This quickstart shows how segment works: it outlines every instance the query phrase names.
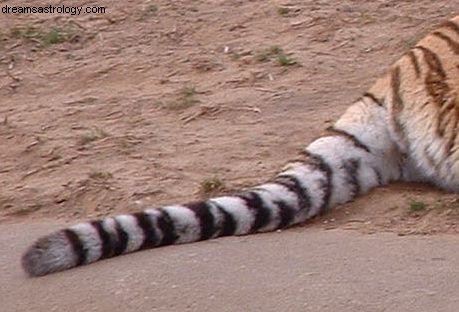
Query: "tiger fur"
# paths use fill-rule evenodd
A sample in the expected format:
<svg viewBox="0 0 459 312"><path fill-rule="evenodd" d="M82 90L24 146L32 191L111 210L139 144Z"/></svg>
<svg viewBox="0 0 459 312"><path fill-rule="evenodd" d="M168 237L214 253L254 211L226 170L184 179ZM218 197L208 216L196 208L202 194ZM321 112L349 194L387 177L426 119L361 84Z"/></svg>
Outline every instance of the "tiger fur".
<svg viewBox="0 0 459 312"><path fill-rule="evenodd" d="M459 108L459 16L455 16L426 36L403 56L359 99L349 107L346 111L325 134L308 145L299 159L292 162L270 181L233 195L213 198L207 200L146 210L138 213L117 216L75 225L40 238L22 256L22 266L29 276L39 276L131 252L165 245L186 243L230 235L243 235L258 232L271 231L301 223L335 206L349 201L375 187L394 181L418 181L431 183L450 191L459 192L459 140L458 136Z"/></svg>

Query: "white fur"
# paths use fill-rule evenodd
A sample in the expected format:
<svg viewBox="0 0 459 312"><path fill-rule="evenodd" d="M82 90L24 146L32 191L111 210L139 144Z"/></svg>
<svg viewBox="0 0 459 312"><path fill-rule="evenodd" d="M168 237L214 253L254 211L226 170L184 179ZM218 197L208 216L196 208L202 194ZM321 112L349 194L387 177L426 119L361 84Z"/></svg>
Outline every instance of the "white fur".
<svg viewBox="0 0 459 312"><path fill-rule="evenodd" d="M218 237L219 236L223 226L224 216L222 212L217 208L215 204L210 201L208 201L207 204L208 204L210 213L213 215L214 219L214 226L218 229L212 236L212 238Z"/></svg>
<svg viewBox="0 0 459 312"><path fill-rule="evenodd" d="M245 201L238 197L226 196L222 197L219 197L209 200L216 203L223 209L232 215L237 224L235 235L241 235L249 233L255 218L253 214L248 208L245 203Z"/></svg>
<svg viewBox="0 0 459 312"><path fill-rule="evenodd" d="M144 211L149 217L152 223L152 226L154 230L158 240L158 244L163 239L164 235L160 229L159 229L157 220L158 218L161 214L160 210L159 210L155 208L145 209Z"/></svg>
<svg viewBox="0 0 459 312"><path fill-rule="evenodd" d="M76 233L84 245L84 247L86 250L86 258L85 263L89 263L93 262L97 260L101 257L102 253L102 243L100 239L99 235L97 231L91 224L87 223L80 223L69 228Z"/></svg>
<svg viewBox="0 0 459 312"><path fill-rule="evenodd" d="M272 230L278 227L281 221L279 207L273 202L281 200L291 207L295 207L295 209L299 210L299 202L296 194L292 192L284 186L276 183L266 183L256 188L261 191L258 192L262 197L269 208L270 208L273 215L272 220L269 224L259 231L267 231Z"/></svg>
<svg viewBox="0 0 459 312"><path fill-rule="evenodd" d="M264 232L271 231L277 228L278 225L280 220L279 214L279 210L278 206L274 203L275 200L279 198L278 194L273 193L266 190L260 189L253 192L255 192L259 195L265 207L269 208L270 214L270 222L269 222L264 226L257 230L260 232Z"/></svg>
<svg viewBox="0 0 459 312"><path fill-rule="evenodd" d="M343 164L346 160L353 159L361 159L362 157L361 153L356 151L352 142L341 136L331 136L318 139L308 146L307 151L313 153L321 155L325 162L330 166L333 173L331 182L332 184L332 191L330 199L330 205L333 206L337 204L345 203L351 199L352 187L347 181L348 175L344 169ZM367 181L360 181L360 185L363 183ZM346 153L341 152L346 150Z"/></svg>
<svg viewBox="0 0 459 312"><path fill-rule="evenodd" d="M295 219L296 222L302 222L308 218L314 216L319 212L320 208L323 204L323 201L325 193L321 186L321 181L325 181L326 177L325 173L318 170L306 164L296 164L298 165L292 166L287 170L282 172L282 174L292 175L298 179L303 187L307 189L310 201L310 205L309 212L305 215L298 215Z"/></svg>
<svg viewBox="0 0 459 312"><path fill-rule="evenodd" d="M193 211L184 206L177 205L175 206L168 206L163 208L169 215L174 223L175 229L178 236L176 243L184 243L196 241L200 238L200 224L198 219L195 215Z"/></svg>
<svg viewBox="0 0 459 312"><path fill-rule="evenodd" d="M112 237L112 236L117 237L116 224L114 218L109 217L111 218L106 218L102 220L102 226L105 231Z"/></svg>
<svg viewBox="0 0 459 312"><path fill-rule="evenodd" d="M121 215L114 217L118 222L123 230L128 234L128 241L124 253L128 253L139 249L144 241L144 234L142 229L138 225L136 218L131 215Z"/></svg>
<svg viewBox="0 0 459 312"><path fill-rule="evenodd" d="M341 130L354 136L362 143L370 149L371 154L361 154L362 160L365 164L374 168L378 168L383 183L388 183L389 181L398 180L401 176L399 169L398 162L400 158L400 153L399 149L394 143L387 125L389 118L387 111L382 107L377 106L368 99L367 102L359 101L349 107L346 111L333 126L336 129ZM349 147L343 155L346 156Z"/></svg>
<svg viewBox="0 0 459 312"><path fill-rule="evenodd" d="M379 184L378 177L374 169L370 166L364 162L362 162L360 167L358 171L358 178L362 193L366 193L367 192L372 188L378 185Z"/></svg>

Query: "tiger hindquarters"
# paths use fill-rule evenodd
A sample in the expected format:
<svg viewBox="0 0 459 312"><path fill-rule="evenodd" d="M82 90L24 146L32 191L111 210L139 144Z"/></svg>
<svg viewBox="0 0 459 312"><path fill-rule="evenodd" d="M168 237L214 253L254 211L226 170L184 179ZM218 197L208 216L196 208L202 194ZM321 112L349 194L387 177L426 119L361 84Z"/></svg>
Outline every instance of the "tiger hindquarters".
<svg viewBox="0 0 459 312"><path fill-rule="evenodd" d="M241 235L278 229L300 223L338 204L346 202L376 186L396 180L429 182L448 190L459 191L459 139L457 135L459 124L459 78L458 74L459 34L459 15L426 36L389 68L361 98L348 108L331 129L308 146L300 159L289 164L282 172L269 182L252 188L235 195L219 197L189 204L170 206L78 224L39 239L27 250L22 259L23 268L30 276L38 276L130 252L165 245L191 242L229 235Z"/></svg>
<svg viewBox="0 0 459 312"><path fill-rule="evenodd" d="M231 235L244 235L252 233L271 231L300 223L317 215L338 204L352 200L356 196L366 192L371 188L388 182L398 175L397 167L385 158L390 154L379 149L378 144L387 144L381 139L377 144L362 135L363 141L342 129L335 128L328 136L321 137L309 145L299 159L287 165L284 170L267 183L259 185L231 196L224 196L182 205L175 205L145 210L137 213L117 216L75 225L38 239L23 255L22 266L30 276L39 276L131 252L165 245L186 243ZM357 104L365 108L368 104L364 102ZM373 126L379 124L373 121Z"/></svg>

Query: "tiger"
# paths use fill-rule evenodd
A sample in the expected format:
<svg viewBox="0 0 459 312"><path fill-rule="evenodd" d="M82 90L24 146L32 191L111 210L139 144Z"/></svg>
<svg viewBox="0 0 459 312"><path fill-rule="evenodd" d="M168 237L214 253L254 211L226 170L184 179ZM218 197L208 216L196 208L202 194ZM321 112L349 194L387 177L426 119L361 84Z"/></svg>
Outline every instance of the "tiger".
<svg viewBox="0 0 459 312"><path fill-rule="evenodd" d="M28 276L36 277L128 253L167 245L188 243L232 235L242 235L272 231L300 224L341 204L348 202L376 187L399 181L428 183L451 192L459 192L459 15L442 24L422 38L419 42L394 63L365 93L350 105L340 118L320 136L304 148L301 153L267 182L233 193L187 203L146 209L135 213L114 216L77 224L54 232L38 239L26 250L21 259L22 267Z"/></svg>

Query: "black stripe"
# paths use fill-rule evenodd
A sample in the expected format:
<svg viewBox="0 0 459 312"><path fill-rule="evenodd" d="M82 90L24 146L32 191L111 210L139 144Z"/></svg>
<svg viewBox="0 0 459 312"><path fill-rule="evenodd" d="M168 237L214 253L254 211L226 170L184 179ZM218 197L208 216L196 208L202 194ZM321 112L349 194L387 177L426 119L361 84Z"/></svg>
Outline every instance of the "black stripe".
<svg viewBox="0 0 459 312"><path fill-rule="evenodd" d="M212 202L213 205L220 211L223 216L223 221L219 235L220 236L229 236L234 235L234 234L236 230L236 223L233 216L222 207L216 203Z"/></svg>
<svg viewBox="0 0 459 312"><path fill-rule="evenodd" d="M286 188L290 191L295 194L298 199L299 210L306 209L310 209L311 201L308 193L307 188L303 187L300 182L295 176L284 174L280 174L275 178L273 182L282 186Z"/></svg>
<svg viewBox="0 0 459 312"><path fill-rule="evenodd" d="M178 236L176 233L175 226L171 218L167 212L163 209L159 208L160 214L157 219L158 227L161 231L163 235L160 245L170 245L174 243L178 238Z"/></svg>
<svg viewBox="0 0 459 312"><path fill-rule="evenodd" d="M327 130L333 133L335 133L344 137L351 141L356 147L364 150L369 153L371 153L370 148L363 143L353 135L346 132L346 131L339 129L337 129L332 126L327 129Z"/></svg>
<svg viewBox="0 0 459 312"><path fill-rule="evenodd" d="M211 208L207 202L202 201L200 202L196 202L183 205L193 211L195 215L199 220L200 224L200 240L208 239L212 237L216 230L214 224L215 222L214 217L210 210Z"/></svg>
<svg viewBox="0 0 459 312"><path fill-rule="evenodd" d="M390 117L392 120L394 126L394 130L399 136L404 141L406 136L405 133L405 126L401 123L399 119L399 115L404 107L404 103L400 93L400 88L401 84L400 77L400 66L395 66L392 70L390 76L390 81L392 93L392 109L389 113Z"/></svg>
<svg viewBox="0 0 459 312"><path fill-rule="evenodd" d="M97 231L101 241L102 241L102 254L100 258L101 259L107 258L111 256L113 252L113 249L112 240L109 233L104 229L103 225L103 221L99 220L95 220L97 221L93 221L90 223Z"/></svg>
<svg viewBox="0 0 459 312"><path fill-rule="evenodd" d="M113 251L113 255L116 256L122 254L125 250L127 246L128 240L129 239L128 234L122 227L119 221L115 218L114 217L115 224L115 228L117 235L117 239L114 245Z"/></svg>
<svg viewBox="0 0 459 312"><path fill-rule="evenodd" d="M429 69L433 71L437 74L438 74L440 78L446 78L446 74L444 70L440 60L437 54L431 50L423 46L416 46L415 49L418 49L422 51L424 55L426 62L429 67Z"/></svg>
<svg viewBox="0 0 459 312"><path fill-rule="evenodd" d="M70 243L75 255L76 255L77 259L76 266L78 266L84 264L86 260L87 256L87 250L84 248L82 240L79 237L73 230L69 229L62 230Z"/></svg>
<svg viewBox="0 0 459 312"><path fill-rule="evenodd" d="M239 195L240 198L244 200L248 208L254 213L255 219L251 227L251 232L255 232L268 224L271 218L271 210L265 204L261 198L260 195L255 192L249 192L244 194Z"/></svg>
<svg viewBox="0 0 459 312"><path fill-rule="evenodd" d="M279 228L284 228L288 226L293 222L294 218L296 212L294 208L290 206L285 202L283 201L275 201L274 203L278 206L279 210L280 221L278 227Z"/></svg>
<svg viewBox="0 0 459 312"><path fill-rule="evenodd" d="M303 153L307 158L306 163L313 167L313 169L318 170L324 173L326 178L320 181L321 185L321 189L323 190L324 194L323 201L321 206L319 210L322 214L328 210L330 202L330 198L333 191L332 177L333 173L331 167L320 155L311 153L307 151L303 151Z"/></svg>
<svg viewBox="0 0 459 312"><path fill-rule="evenodd" d="M424 149L424 156L429 164L432 168L437 169L437 168L439 164L440 163L436 162L435 161L427 147L425 148Z"/></svg>
<svg viewBox="0 0 459 312"><path fill-rule="evenodd" d="M136 220L138 225L142 230L144 235L144 239L140 249L147 249L152 248L158 245L159 243L159 239L156 232L154 228L154 225L149 214L145 212L137 212L139 213L134 213L133 216Z"/></svg>
<svg viewBox="0 0 459 312"><path fill-rule="evenodd" d="M392 98L392 102L394 109L395 112L400 112L403 108L403 102L400 95L400 70L399 66L395 66L397 67L394 67L391 73L391 80Z"/></svg>
<svg viewBox="0 0 459 312"><path fill-rule="evenodd" d="M415 71L416 77L417 78L419 78L420 74L420 68L418 60L416 56L416 55L413 50L411 50L408 52L408 56L412 64Z"/></svg>
<svg viewBox="0 0 459 312"><path fill-rule="evenodd" d="M374 167L372 167L372 169L374 172L377 178L377 182L379 186L383 185L383 181L382 176L378 169Z"/></svg>
<svg viewBox="0 0 459 312"><path fill-rule="evenodd" d="M424 55L425 61L429 68L428 72L425 79L425 86L427 91L433 100L434 104L440 109L440 115L435 119L436 127L436 131L439 136L443 138L445 131L445 127L441 123L443 119L444 115L448 110L442 109L445 104L451 103L449 100L451 89L447 82L447 76L440 59L437 54L427 48L420 46L415 47L422 51Z"/></svg>
<svg viewBox="0 0 459 312"><path fill-rule="evenodd" d="M459 24L458 26L455 22L451 21L446 21L448 22L445 22L442 26L450 29L455 32L459 35Z"/></svg>
<svg viewBox="0 0 459 312"><path fill-rule="evenodd" d="M459 116L456 116L456 118L454 121L454 123L453 130L446 146L448 155L449 157L455 150L452 149L455 147L456 137L457 139L458 130Z"/></svg>
<svg viewBox="0 0 459 312"><path fill-rule="evenodd" d="M360 162L356 159L350 159L345 161L344 160L343 165L342 165L347 175L346 180L346 181L351 187L351 197L353 198L358 195L361 191L361 188L360 183L358 177L358 171L360 167Z"/></svg>
<svg viewBox="0 0 459 312"><path fill-rule="evenodd" d="M406 163L406 159L408 158L406 153L401 153L400 157L401 161L398 161L398 167L399 175L399 179L403 179L402 180L406 178L405 174L404 165Z"/></svg>
<svg viewBox="0 0 459 312"><path fill-rule="evenodd" d="M448 36L438 31L437 31L432 34L445 42L447 43L447 44L450 48L456 55L459 54L459 43L455 41Z"/></svg>
<svg viewBox="0 0 459 312"><path fill-rule="evenodd" d="M370 99L379 106L383 106L383 103L373 94L369 92L365 92L363 95L363 97L366 97Z"/></svg>

